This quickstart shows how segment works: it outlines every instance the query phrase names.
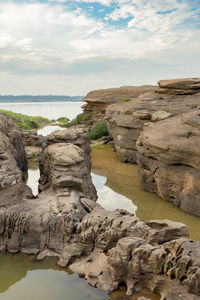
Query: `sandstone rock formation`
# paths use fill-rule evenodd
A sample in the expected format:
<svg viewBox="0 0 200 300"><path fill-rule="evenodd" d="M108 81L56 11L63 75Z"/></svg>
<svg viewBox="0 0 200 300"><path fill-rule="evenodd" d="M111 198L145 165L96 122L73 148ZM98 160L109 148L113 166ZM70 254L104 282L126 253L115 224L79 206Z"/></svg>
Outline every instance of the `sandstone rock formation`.
<svg viewBox="0 0 200 300"><path fill-rule="evenodd" d="M42 150L43 145L45 141L45 137L37 134L37 130L33 130L35 129L31 130L23 130L22 133L22 137L25 148L25 151L28 159L30 158L34 158L38 156Z"/></svg>
<svg viewBox="0 0 200 300"><path fill-rule="evenodd" d="M198 93L200 92L200 78L184 78L182 79L162 80L158 81L159 89L158 87L157 92L162 93L170 94L183 95L188 95Z"/></svg>
<svg viewBox="0 0 200 300"><path fill-rule="evenodd" d="M148 191L156 192L163 198L171 202L185 211L196 215L200 217L200 192L199 188L200 170L200 156L199 152L200 146L200 110L196 110L196 111L171 118L147 126L141 134L137 143L138 159L139 175L141 184L144 189Z"/></svg>
<svg viewBox="0 0 200 300"><path fill-rule="evenodd" d="M7 116L0 112L0 207L6 207L10 205L18 202L21 197L25 194L30 197L32 196L30 189L26 187L23 181L23 175L22 171L27 170L27 162L20 132L18 128L14 124Z"/></svg>
<svg viewBox="0 0 200 300"><path fill-rule="evenodd" d="M145 93L142 95L129 102L123 103L117 103L109 106L106 111L106 118L108 122L108 129L109 133L114 140L115 148L118 154L120 160L125 162L136 163L137 158L136 147L136 143L141 131L147 123L160 121L173 116L178 115L192 111L199 107L200 100L200 96L198 88L200 79L187 79L182 80L168 80L159 82L162 89L158 89L159 93L155 92ZM179 95L177 91L179 87L185 91L183 96L180 91ZM163 91L164 86L167 90ZM170 88L170 92L168 93L168 88Z"/></svg>
<svg viewBox="0 0 200 300"><path fill-rule="evenodd" d="M89 180L86 185L86 180L91 172L85 156L88 149L86 145L87 136L79 129L70 133L69 129L64 133L57 133L47 138L47 142L44 147L40 158L41 172L40 187L41 191L36 199L30 199L23 195L14 202L0 207L0 250L15 253L20 251L24 253L37 254L38 259L42 259L47 256L58 256L58 264L63 267L69 266L74 271L84 276L90 284L103 290L112 291L122 284L126 285L128 294L132 294L135 290L144 289L161 294L161 299L190 300L198 300L200 295L200 243L188 240L188 228L183 224L165 220L143 222L134 215L124 210L107 211L95 202L94 188ZM73 140L75 144L68 142L75 132L77 133ZM85 150L76 144L79 139L79 144L84 145Z"/></svg>
<svg viewBox="0 0 200 300"><path fill-rule="evenodd" d="M128 98L129 99L133 99L146 92L154 91L156 87L150 86L138 86L140 87L134 86L123 86L119 88L115 88L96 90L92 91L87 94L85 98L83 98L83 101L87 103L82 107L83 109L83 114L88 116L87 120L87 124L92 125L98 121L103 120L105 116L105 111L108 106L114 103L116 103L124 100Z"/></svg>
<svg viewBox="0 0 200 300"><path fill-rule="evenodd" d="M22 137L24 144L24 146L33 146L42 148L43 143L45 139L45 137L41 135L39 135L37 134L37 130L32 129L30 130L23 130L22 133Z"/></svg>
<svg viewBox="0 0 200 300"><path fill-rule="evenodd" d="M27 169L27 162L23 144L21 135L18 127L15 126L11 119L7 116L1 112L0 113L0 131L2 135L2 139L1 137L2 142L4 142L4 136L5 138L5 143L9 142L10 144L9 149L12 155L16 161L17 165L21 171L26 171Z"/></svg>

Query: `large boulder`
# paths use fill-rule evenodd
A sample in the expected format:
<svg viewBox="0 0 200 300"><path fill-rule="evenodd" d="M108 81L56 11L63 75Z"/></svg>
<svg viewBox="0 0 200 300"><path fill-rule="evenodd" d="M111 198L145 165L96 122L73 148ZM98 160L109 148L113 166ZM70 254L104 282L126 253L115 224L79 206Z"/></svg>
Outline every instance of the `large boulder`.
<svg viewBox="0 0 200 300"><path fill-rule="evenodd" d="M139 138L137 143L139 176L141 185L146 191L155 192L164 199L169 201L187 212L200 216L200 191L199 187L200 173L200 110L196 110L196 111L155 123L145 127Z"/></svg>
<svg viewBox="0 0 200 300"><path fill-rule="evenodd" d="M77 146L73 144L67 143L57 143L49 146L44 150L40 156L39 162L40 164L40 181L39 190L43 191L50 187L50 186L59 191L59 193L64 195L68 194L70 189L73 189L82 192L86 198L87 197L96 200L97 198L96 190L93 184L91 179L90 170L87 165L84 154L84 150Z"/></svg>

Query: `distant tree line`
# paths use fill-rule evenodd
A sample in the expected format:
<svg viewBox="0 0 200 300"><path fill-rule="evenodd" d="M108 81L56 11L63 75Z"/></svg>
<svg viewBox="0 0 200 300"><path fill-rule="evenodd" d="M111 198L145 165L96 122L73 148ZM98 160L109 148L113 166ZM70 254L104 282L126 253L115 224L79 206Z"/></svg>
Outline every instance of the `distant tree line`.
<svg viewBox="0 0 200 300"><path fill-rule="evenodd" d="M27 101L32 102L38 102L63 101L61 102L68 101L79 101L85 96L76 96L52 95L35 95L37 96L31 95L21 95L17 96L11 95L0 95L0 102L23 102Z"/></svg>

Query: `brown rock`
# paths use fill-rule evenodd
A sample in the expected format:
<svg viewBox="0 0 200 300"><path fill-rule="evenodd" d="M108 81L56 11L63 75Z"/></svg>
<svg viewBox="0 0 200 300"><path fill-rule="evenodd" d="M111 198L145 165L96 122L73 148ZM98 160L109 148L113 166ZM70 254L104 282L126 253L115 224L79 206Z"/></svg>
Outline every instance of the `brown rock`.
<svg viewBox="0 0 200 300"><path fill-rule="evenodd" d="M200 141L200 111L196 110L195 112L185 114L152 124L145 128L141 134L137 144L138 157L139 175L140 181L143 188L148 191L156 192L163 198L173 203L185 211L200 216L200 194L199 190L200 170L200 159L199 155Z"/></svg>
<svg viewBox="0 0 200 300"><path fill-rule="evenodd" d="M83 109L83 114L89 116L87 123L87 124L92 125L98 121L103 120L105 116L105 111L108 106L114 103L116 103L124 100L128 98L130 100L134 99L140 95L155 90L155 87L151 86L122 86L124 87L97 90L89 92L83 100L83 101L87 103L82 107Z"/></svg>
<svg viewBox="0 0 200 300"><path fill-rule="evenodd" d="M157 92L162 93L171 94L182 95L186 95L198 93L200 92L200 78L184 78L180 79L162 80L158 81L159 89L158 87Z"/></svg>
<svg viewBox="0 0 200 300"><path fill-rule="evenodd" d="M141 95L130 102L113 104L108 107L106 111L106 117L109 134L113 139L119 159L124 162L136 163L137 157L136 152L136 143L142 130L148 123L160 121L173 116L182 114L191 111L195 111L199 105L200 97L196 95L186 95L182 96L178 95L160 94L153 92Z"/></svg>

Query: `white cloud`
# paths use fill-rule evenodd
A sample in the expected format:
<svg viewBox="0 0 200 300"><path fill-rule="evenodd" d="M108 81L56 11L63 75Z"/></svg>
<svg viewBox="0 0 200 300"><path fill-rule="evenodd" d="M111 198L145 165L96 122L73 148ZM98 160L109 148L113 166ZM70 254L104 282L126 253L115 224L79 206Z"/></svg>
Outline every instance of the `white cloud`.
<svg viewBox="0 0 200 300"><path fill-rule="evenodd" d="M161 52L185 48L189 43L192 50L192 44L200 48L199 30L183 25L185 19L195 20L195 10L191 10L189 4L183 0L181 5L178 0L167 0L163 2L156 0L147 1L143 0L77 0L76 3L87 2L91 7L94 2L104 5L105 12L110 4L115 4L115 9L107 16L107 20L95 19L95 15L89 17L88 12L78 8L72 10L63 5L64 0L55 1L44 4L34 1L30 3L19 3L0 1L0 68L7 79L9 73L18 74L32 74L40 76L40 82L42 74L51 74L49 81L53 82L58 74L66 74L66 81L69 80L69 72L72 72L70 84L76 86L76 78L81 79L78 73L85 74L83 89L95 88L95 84L103 87L102 82L113 84L120 84L119 78L121 77L123 82L125 71L119 75L111 72L115 69L111 61L129 59L131 65L130 61L154 57ZM105 70L103 78L95 80L93 75L101 69L98 61L102 61L102 66ZM127 25L115 27L115 21L121 22L129 16ZM106 68L110 60L112 69L108 75ZM91 76L87 75L93 63ZM59 79L64 82L63 75ZM58 87L65 86L56 83ZM130 76L131 70L126 72ZM171 13L164 13L171 10Z"/></svg>

